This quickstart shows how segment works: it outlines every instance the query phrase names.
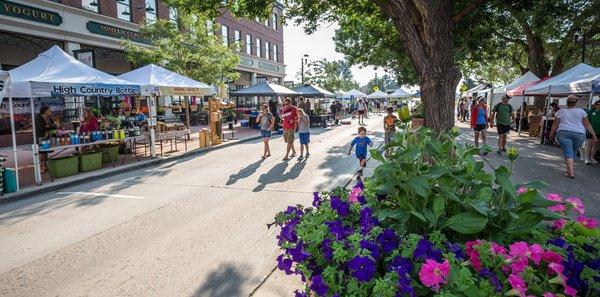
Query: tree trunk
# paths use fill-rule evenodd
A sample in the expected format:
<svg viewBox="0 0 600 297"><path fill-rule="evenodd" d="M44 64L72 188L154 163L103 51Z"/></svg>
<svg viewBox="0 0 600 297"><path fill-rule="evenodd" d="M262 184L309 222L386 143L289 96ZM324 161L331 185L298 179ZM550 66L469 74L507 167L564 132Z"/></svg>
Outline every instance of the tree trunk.
<svg viewBox="0 0 600 297"><path fill-rule="evenodd" d="M454 60L453 15L453 1L395 0L375 0L376 4L392 19L399 34L401 43L409 57L413 67L420 78L421 92L421 99L424 105L425 117L425 126L438 131L450 130L454 125L454 100L456 87L461 77L461 74Z"/></svg>

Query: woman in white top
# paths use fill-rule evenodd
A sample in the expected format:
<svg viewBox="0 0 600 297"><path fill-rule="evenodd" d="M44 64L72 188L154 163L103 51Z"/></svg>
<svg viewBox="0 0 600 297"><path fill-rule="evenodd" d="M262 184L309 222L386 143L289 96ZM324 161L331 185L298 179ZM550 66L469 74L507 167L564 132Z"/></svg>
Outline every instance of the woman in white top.
<svg viewBox="0 0 600 297"><path fill-rule="evenodd" d="M559 109L556 113L556 117L551 130L551 137L556 134L556 138L562 148L567 169L565 177L574 178L573 164L575 155L582 145L586 138L586 130L591 134L594 140L597 139L594 131L587 117L587 113L582 109L575 107L578 99L572 95L567 98L567 108Z"/></svg>
<svg viewBox="0 0 600 297"><path fill-rule="evenodd" d="M366 111L366 106L363 100L364 99L359 99L358 104L357 102L358 119L359 125L365 125L364 123L364 119Z"/></svg>

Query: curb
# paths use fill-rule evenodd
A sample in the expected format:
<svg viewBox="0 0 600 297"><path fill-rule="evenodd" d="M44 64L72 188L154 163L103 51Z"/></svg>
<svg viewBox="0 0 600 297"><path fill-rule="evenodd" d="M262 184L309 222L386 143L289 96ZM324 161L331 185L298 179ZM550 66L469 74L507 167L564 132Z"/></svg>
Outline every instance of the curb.
<svg viewBox="0 0 600 297"><path fill-rule="evenodd" d="M44 185L31 187L25 189L18 192L6 194L0 197L0 205L33 197L37 195L54 191L63 188L82 184L92 179L102 179L108 177L113 177L118 175L145 168L155 166L160 164L206 153L216 150L221 149L248 142L261 139L260 135L236 141L231 141L215 146L191 150L183 153L168 157L158 157L154 159L146 160L128 165L116 167L99 173L94 175L90 175L84 177L63 182L49 182Z"/></svg>

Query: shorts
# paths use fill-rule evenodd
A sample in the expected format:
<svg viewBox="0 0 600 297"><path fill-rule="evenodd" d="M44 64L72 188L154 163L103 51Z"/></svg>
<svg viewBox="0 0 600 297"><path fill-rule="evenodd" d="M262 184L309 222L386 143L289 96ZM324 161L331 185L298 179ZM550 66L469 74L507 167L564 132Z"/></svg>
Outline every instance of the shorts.
<svg viewBox="0 0 600 297"><path fill-rule="evenodd" d="M389 132L385 132L384 137L384 143L386 144L390 142L391 142L392 139L395 133L395 131L391 131Z"/></svg>
<svg viewBox="0 0 600 297"><path fill-rule="evenodd" d="M358 110L358 114L360 115L364 115L365 114L365 110Z"/></svg>
<svg viewBox="0 0 600 297"><path fill-rule="evenodd" d="M300 133L298 134L299 136L300 144L304 144L305 145L310 143L310 133L308 132L304 133Z"/></svg>
<svg viewBox="0 0 600 297"><path fill-rule="evenodd" d="M497 131L499 135L504 135L509 133L510 131L511 126L509 125L497 124Z"/></svg>
<svg viewBox="0 0 600 297"><path fill-rule="evenodd" d="M366 154L358 153L356 153L356 158L360 159L358 160L361 161L366 159Z"/></svg>
<svg viewBox="0 0 600 297"><path fill-rule="evenodd" d="M271 133L273 133L269 130L261 130L261 137L264 138L269 138L271 137Z"/></svg>
<svg viewBox="0 0 600 297"><path fill-rule="evenodd" d="M565 130L559 130L556 135L556 139L559 143L563 151L563 156L564 154L565 159L574 159L576 152L580 149L582 145L585 140L585 134L577 132Z"/></svg>
<svg viewBox="0 0 600 297"><path fill-rule="evenodd" d="M476 124L474 130L477 131L483 131L487 129L487 125L485 124Z"/></svg>
<svg viewBox="0 0 600 297"><path fill-rule="evenodd" d="M293 129L284 129L284 131L283 135L285 143L293 143L295 138L295 134L294 136L295 130Z"/></svg>

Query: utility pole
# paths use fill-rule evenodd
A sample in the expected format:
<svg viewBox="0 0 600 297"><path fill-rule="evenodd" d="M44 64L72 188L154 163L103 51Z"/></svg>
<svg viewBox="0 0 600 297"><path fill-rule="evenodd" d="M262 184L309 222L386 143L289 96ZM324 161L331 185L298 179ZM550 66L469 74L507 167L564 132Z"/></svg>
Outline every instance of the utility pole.
<svg viewBox="0 0 600 297"><path fill-rule="evenodd" d="M304 85L304 64L308 62L308 54L304 54L301 58L301 84Z"/></svg>

